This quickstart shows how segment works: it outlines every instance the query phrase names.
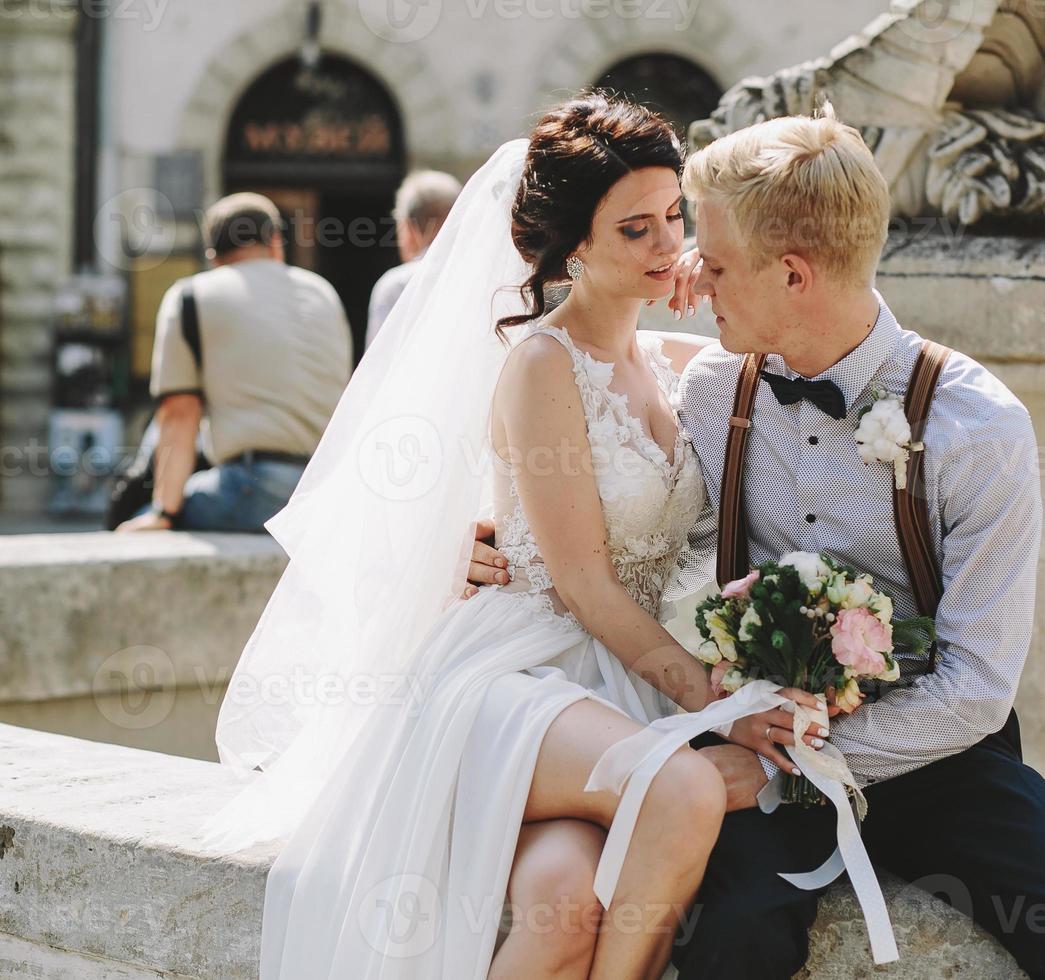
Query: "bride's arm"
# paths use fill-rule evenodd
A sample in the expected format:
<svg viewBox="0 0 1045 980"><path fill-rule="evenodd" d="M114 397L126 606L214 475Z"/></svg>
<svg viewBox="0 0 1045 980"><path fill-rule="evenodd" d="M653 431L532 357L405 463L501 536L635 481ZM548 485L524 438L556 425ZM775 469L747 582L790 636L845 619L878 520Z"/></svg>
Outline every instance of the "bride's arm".
<svg viewBox="0 0 1045 980"><path fill-rule="evenodd" d="M626 665L690 712L701 709L713 698L705 669L651 616L626 592L613 567L583 410L569 354L552 338L537 336L519 345L510 356L501 377L495 402L495 428L502 428L507 454L514 462L520 501L559 597L580 623Z"/></svg>

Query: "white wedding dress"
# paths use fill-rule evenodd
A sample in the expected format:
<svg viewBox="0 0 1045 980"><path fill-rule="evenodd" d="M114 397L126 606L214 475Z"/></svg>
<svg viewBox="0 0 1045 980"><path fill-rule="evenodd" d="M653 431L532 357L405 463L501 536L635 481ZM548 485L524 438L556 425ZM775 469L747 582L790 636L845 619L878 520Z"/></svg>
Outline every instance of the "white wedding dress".
<svg viewBox="0 0 1045 980"><path fill-rule="evenodd" d="M378 710L393 713L356 740L277 859L267 879L260 980L484 980L501 937L506 888L536 758L548 726L563 709L582 698L596 698L644 724L677 712L675 704L631 671L580 625L558 598L523 511L509 466L495 466L496 544L509 557L510 585L485 587L473 599L453 602L426 638L416 675L424 695L408 706L390 705ZM679 430L670 459L629 412L626 395L612 391L613 366L577 349L565 330L541 322L524 329L523 338L543 332L568 349L583 403L614 565L627 592L653 616L666 619L672 606L661 598L691 528L705 504L705 490L694 450ZM663 393L674 404L678 379L654 336L638 335Z"/></svg>

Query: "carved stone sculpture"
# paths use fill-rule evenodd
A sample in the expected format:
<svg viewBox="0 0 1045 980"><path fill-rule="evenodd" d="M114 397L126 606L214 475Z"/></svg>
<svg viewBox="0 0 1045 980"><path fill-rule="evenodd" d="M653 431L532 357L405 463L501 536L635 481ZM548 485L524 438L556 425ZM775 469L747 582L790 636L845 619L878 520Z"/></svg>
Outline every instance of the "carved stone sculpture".
<svg viewBox="0 0 1045 980"><path fill-rule="evenodd" d="M1037 0L894 0L892 10L835 48L827 57L782 70L769 77L745 79L726 93L711 118L692 124L689 139L699 147L720 136L769 117L812 112L823 98L831 99L838 117L860 129L891 187L896 215L913 217L935 212L966 226L988 219L1018 227L1045 218L1045 5Z"/></svg>

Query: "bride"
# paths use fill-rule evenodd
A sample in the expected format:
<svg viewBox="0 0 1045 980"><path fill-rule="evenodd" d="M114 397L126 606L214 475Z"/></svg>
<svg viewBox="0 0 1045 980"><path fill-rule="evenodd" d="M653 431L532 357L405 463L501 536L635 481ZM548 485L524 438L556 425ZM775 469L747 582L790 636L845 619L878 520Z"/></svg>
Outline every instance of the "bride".
<svg viewBox="0 0 1045 980"><path fill-rule="evenodd" d="M704 669L665 629L673 596L700 584L681 574L688 533L706 502L698 462L672 407L679 372L701 343L697 338L664 340L636 330L641 304L672 295L682 240L679 141L665 121L643 108L593 92L549 111L527 140L506 143L472 179L344 396L293 499L267 526L291 558L230 683L216 730L221 759L245 774L243 791L205 828L207 841L226 847L286 837L266 882L260 980L535 978L652 978L675 975L668 962L675 933L694 901L727 804L724 780L705 756L646 727L679 711L699 712L714 700ZM497 547L509 558L498 582L461 601L476 513L493 515ZM744 702L746 688L707 724L729 723L764 706ZM549 313L543 288L569 276L572 293ZM644 772L613 753L626 744ZM744 719L762 732L773 711ZM814 706L811 696L789 689L778 694Z"/></svg>

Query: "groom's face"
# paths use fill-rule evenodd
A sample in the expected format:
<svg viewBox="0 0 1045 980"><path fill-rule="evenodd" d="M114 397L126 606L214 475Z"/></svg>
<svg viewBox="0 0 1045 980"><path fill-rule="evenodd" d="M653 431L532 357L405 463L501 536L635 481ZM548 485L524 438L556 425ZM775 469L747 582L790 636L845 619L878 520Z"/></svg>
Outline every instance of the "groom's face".
<svg viewBox="0 0 1045 980"><path fill-rule="evenodd" d="M694 202L697 247L701 252L702 264L696 291L710 299L724 349L737 353L762 353L779 351L788 318L786 280L787 272L776 261L758 270L753 267L722 202L716 198L700 196Z"/></svg>

